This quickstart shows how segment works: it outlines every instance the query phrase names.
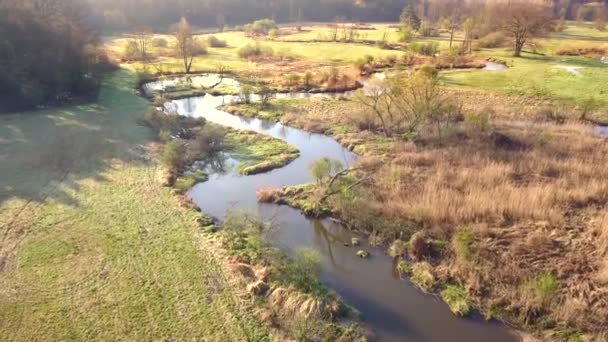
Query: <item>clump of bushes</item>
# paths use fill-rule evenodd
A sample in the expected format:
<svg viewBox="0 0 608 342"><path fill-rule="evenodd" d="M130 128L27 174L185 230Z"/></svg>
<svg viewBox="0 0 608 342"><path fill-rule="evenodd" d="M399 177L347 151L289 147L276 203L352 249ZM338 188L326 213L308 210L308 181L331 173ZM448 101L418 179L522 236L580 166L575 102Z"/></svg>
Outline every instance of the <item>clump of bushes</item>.
<svg viewBox="0 0 608 342"><path fill-rule="evenodd" d="M223 48L227 47L227 42L218 38L215 36L212 35L207 38L207 44L209 47L216 48Z"/></svg>
<svg viewBox="0 0 608 342"><path fill-rule="evenodd" d="M205 55L208 53L206 45L202 41L198 39L194 39L192 45L192 55L196 56L200 56Z"/></svg>
<svg viewBox="0 0 608 342"><path fill-rule="evenodd" d="M433 42L421 43L413 42L408 45L408 49L414 53L426 56L434 56L438 53L439 49L439 45L437 42Z"/></svg>
<svg viewBox="0 0 608 342"><path fill-rule="evenodd" d="M140 59L141 57L140 51L136 41L130 40L129 40L125 46L123 50L122 56L123 60L128 61L134 61Z"/></svg>
<svg viewBox="0 0 608 342"><path fill-rule="evenodd" d="M153 39L152 38L151 44L153 47L160 48L166 48L169 46L168 42L165 38L157 37Z"/></svg>
<svg viewBox="0 0 608 342"><path fill-rule="evenodd" d="M265 36L269 35L271 31L279 29L273 19L262 19L253 22L244 26L244 30L247 35L252 36Z"/></svg>
<svg viewBox="0 0 608 342"><path fill-rule="evenodd" d="M258 42L254 44L248 44L240 48L237 53L241 59L258 59L267 56L272 56L275 52L269 47L263 47Z"/></svg>
<svg viewBox="0 0 608 342"><path fill-rule="evenodd" d="M508 41L508 40L505 34L501 32L493 32L481 38L477 42L477 47L482 48L496 48L504 46Z"/></svg>

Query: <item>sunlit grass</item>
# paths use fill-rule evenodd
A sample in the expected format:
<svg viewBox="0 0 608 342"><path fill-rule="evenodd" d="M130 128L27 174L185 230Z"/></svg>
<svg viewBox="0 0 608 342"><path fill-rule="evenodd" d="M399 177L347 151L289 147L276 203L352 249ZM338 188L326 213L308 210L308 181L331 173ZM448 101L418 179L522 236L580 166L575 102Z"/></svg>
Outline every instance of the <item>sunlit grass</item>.
<svg viewBox="0 0 608 342"><path fill-rule="evenodd" d="M199 245L195 223L196 213L181 208L170 191L159 186L157 165L150 159L146 148L152 136L148 128L138 125L137 120L143 117L147 102L132 93L133 75L119 71L108 78L96 105L77 106L4 116L0 118L0 159L0 233L3 237L0 251L0 340L206 340L263 340L266 333L253 316L253 310L240 302L225 279L219 262Z"/></svg>

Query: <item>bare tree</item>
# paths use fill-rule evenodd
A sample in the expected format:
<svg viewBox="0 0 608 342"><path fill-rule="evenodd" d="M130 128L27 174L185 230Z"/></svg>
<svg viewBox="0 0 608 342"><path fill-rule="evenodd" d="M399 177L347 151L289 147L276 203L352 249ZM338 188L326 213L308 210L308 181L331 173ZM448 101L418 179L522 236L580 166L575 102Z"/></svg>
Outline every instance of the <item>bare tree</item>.
<svg viewBox="0 0 608 342"><path fill-rule="evenodd" d="M538 35L546 30L549 26L551 22L551 11L549 7L543 4L522 0L518 0L503 5L502 11L504 22L504 29L512 36L514 43L514 56L519 57L525 45L531 37Z"/></svg>
<svg viewBox="0 0 608 342"><path fill-rule="evenodd" d="M133 34L133 38L137 46L142 60L147 60L148 54L148 46L151 40L151 32L147 28L143 27L139 27L134 30Z"/></svg>
<svg viewBox="0 0 608 342"><path fill-rule="evenodd" d="M383 81L377 80L367 85L364 92L360 91L356 98L359 103L368 108L374 113L380 122L384 133L387 137L395 134L408 133L415 133L421 125L427 122L438 128L438 134L442 133L442 128L447 125L445 120L452 120L454 109L447 101L447 97L438 82L436 70L429 66L424 66L412 76L395 76Z"/></svg>
<svg viewBox="0 0 608 342"><path fill-rule="evenodd" d="M179 23L175 24L175 37L177 41L176 47L178 54L182 57L185 71L186 73L190 73L192 65L194 58L194 47L195 43L190 24L189 23L186 18L182 17Z"/></svg>

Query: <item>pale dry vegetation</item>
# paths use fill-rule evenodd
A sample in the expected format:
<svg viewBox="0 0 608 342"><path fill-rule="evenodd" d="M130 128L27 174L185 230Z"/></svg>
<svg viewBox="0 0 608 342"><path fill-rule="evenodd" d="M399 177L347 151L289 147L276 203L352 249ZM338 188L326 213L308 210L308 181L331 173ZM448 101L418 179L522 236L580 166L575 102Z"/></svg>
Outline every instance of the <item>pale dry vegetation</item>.
<svg viewBox="0 0 608 342"><path fill-rule="evenodd" d="M580 126L571 125L562 127L528 129L515 127L504 127L509 136L503 133L487 134L439 149L416 148L411 145L398 146L391 164L381 169L376 184L378 207L385 215L413 218L429 224L462 224L480 222L505 223L524 220L543 220L552 223L560 223L571 209L583 207L595 203L605 203L608 198L608 184L605 180L608 175L608 170L605 166L608 161L608 149L605 143L594 137L589 130Z"/></svg>

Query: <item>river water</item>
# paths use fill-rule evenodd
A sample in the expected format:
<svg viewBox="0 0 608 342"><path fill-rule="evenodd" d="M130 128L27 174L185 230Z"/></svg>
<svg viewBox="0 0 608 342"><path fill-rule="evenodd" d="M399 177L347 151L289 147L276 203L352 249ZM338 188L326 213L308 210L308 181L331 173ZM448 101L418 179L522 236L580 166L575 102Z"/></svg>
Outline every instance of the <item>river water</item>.
<svg viewBox="0 0 608 342"><path fill-rule="evenodd" d="M459 342L482 341L515 341L519 339L515 333L500 323L486 322L478 317L465 319L454 316L445 304L433 296L424 294L416 288L407 280L400 279L395 273L392 259L385 255L384 249L369 247L362 237L362 246L356 248L344 246L355 234L329 219L317 220L306 218L297 210L284 206L257 203L256 190L260 188L274 188L305 183L313 181L308 172L310 164L319 158L326 157L339 160L345 165L352 165L358 157L329 137L258 119L248 119L229 114L217 109L224 104L237 101L235 96L206 96L173 101L164 106L182 115L204 118L211 122L238 129L248 129L284 140L300 150L300 157L284 167L264 174L242 176L230 171L213 173L207 182L196 185L188 194L205 213L221 219L227 210L244 209L257 213L266 218L272 218L280 229L272 235L272 242L288 253L293 253L297 247L308 247L317 250L321 254L323 283L338 293L344 300L362 313L365 323L373 332L372 341L450 341ZM370 259L361 259L356 256L356 251L362 248L371 252ZM301 93L296 95L278 94L279 97L337 96ZM149 89L157 89L159 85L151 84Z"/></svg>

